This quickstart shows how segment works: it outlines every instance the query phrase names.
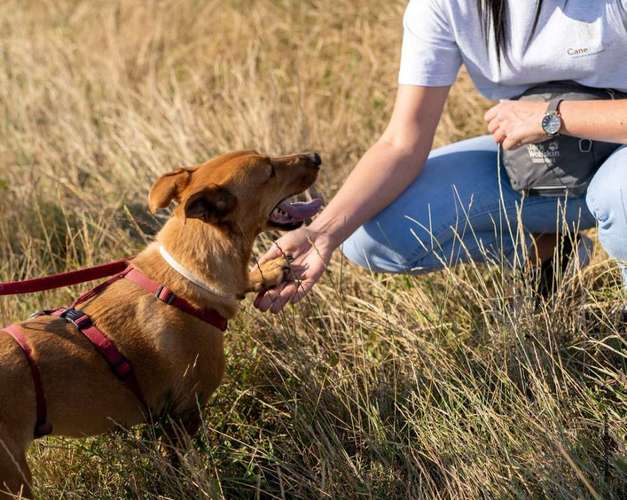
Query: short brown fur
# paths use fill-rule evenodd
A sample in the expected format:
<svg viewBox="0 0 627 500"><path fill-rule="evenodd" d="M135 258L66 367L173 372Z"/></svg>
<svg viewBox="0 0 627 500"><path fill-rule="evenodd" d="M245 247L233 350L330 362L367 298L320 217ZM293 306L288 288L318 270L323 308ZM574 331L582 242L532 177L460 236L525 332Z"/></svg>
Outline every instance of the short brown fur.
<svg viewBox="0 0 627 500"><path fill-rule="evenodd" d="M254 238L268 227L268 217L274 206L284 198L302 192L315 181L319 166L306 154L272 158L247 151L222 155L194 168L176 170L159 178L150 191L149 206L152 211L168 206L172 200L179 202L173 214L158 234L156 239L131 262L153 280L162 283L197 307L215 309L227 319L234 316L245 293L275 286L285 279L287 264L284 259L268 262L251 274L248 270ZM180 421L188 433L194 434L200 422L198 408L205 404L222 379L224 368L223 333L216 328L161 302L131 282L120 279L82 308L115 343L132 364L151 412L156 415L168 410L173 419ZM119 426L129 427L146 421L138 400L112 373L108 365L73 325L48 315L21 322L42 377L48 408L48 417L55 434L78 437L105 433ZM31 495L31 476L24 454L32 441L36 410L34 389L27 361L15 341L5 333L0 334L0 498L11 498L13 494ZM157 249L162 243L176 259L217 292L211 293L191 283L166 264Z"/></svg>

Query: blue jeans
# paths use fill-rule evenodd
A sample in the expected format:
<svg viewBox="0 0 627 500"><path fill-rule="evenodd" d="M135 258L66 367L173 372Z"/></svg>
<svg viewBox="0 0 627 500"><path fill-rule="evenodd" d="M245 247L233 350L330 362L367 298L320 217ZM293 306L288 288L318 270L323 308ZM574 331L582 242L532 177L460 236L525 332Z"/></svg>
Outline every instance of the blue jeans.
<svg viewBox="0 0 627 500"><path fill-rule="evenodd" d="M504 171L497 169L497 147L491 136L483 136L446 146L432 151L420 175L394 202L354 232L343 244L342 250L349 261L377 272L420 274L465 261L521 263L531 243L531 234L591 228L598 223L600 241L610 256L623 261L627 260L627 146L619 148L597 171L588 189L586 197L564 198L533 196L523 197L512 189ZM624 283L627 283L627 268L622 266Z"/></svg>

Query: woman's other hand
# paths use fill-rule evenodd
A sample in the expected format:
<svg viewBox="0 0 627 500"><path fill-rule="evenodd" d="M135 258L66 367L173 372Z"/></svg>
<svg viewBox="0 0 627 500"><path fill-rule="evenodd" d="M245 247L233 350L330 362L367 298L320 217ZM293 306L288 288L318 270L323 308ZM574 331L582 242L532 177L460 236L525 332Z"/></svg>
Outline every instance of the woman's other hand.
<svg viewBox="0 0 627 500"><path fill-rule="evenodd" d="M488 129L497 143L501 144L505 150L512 150L524 145L545 141L549 138L542 128L542 121L546 111L547 103L543 101L519 101L503 100L486 112L484 117L488 125Z"/></svg>
<svg viewBox="0 0 627 500"><path fill-rule="evenodd" d="M284 255L291 261L291 280L277 287L266 291L259 294L254 303L255 307L264 312L268 310L277 314L288 302L295 303L302 299L320 278L324 272L336 247L331 241L330 237L324 233L304 226L296 230L289 232L273 243L272 247L259 260L259 264Z"/></svg>

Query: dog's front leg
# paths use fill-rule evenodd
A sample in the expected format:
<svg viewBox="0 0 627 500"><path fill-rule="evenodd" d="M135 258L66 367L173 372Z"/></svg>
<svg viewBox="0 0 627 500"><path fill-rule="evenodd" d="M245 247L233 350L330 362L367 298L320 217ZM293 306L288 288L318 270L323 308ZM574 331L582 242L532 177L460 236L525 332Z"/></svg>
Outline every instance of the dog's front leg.
<svg viewBox="0 0 627 500"><path fill-rule="evenodd" d="M287 280L290 274L290 264L287 258L282 256L277 258L256 266L254 270L249 273L249 285L245 293L254 292L260 292L277 286Z"/></svg>
<svg viewBox="0 0 627 500"><path fill-rule="evenodd" d="M167 416L162 424L162 428L165 440L165 450L170 463L177 468L181 466L181 459L190 444L192 438L197 434L202 422L201 414L199 408L194 408L180 415Z"/></svg>

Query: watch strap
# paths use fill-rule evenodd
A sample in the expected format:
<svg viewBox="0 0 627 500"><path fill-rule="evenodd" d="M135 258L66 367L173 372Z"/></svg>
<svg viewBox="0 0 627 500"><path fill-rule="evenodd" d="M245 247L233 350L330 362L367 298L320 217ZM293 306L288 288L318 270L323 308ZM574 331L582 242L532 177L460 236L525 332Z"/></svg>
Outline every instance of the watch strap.
<svg viewBox="0 0 627 500"><path fill-rule="evenodd" d="M560 98L554 98L549 101L549 104L547 109L546 114L558 114L558 110L559 106L564 99Z"/></svg>

